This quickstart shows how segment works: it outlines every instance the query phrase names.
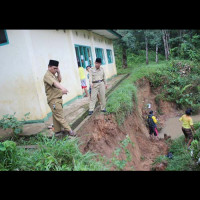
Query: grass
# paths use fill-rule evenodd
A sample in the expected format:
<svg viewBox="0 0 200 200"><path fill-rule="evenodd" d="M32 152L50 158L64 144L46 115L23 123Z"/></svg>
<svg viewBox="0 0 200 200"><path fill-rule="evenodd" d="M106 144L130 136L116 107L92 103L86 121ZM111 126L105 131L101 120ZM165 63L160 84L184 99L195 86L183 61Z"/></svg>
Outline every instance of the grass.
<svg viewBox="0 0 200 200"><path fill-rule="evenodd" d="M130 66L127 70L130 74L130 76L119 85L117 89L110 94L108 98L106 107L108 113L112 113L115 114L118 124L121 125L124 121L127 115L133 112L133 108L137 108L137 88L135 85L136 81L144 77L147 77L154 73L158 71L162 72L163 69L167 67L167 62L162 61L158 64L154 62L150 63L148 64L150 65L143 64L139 65L133 64L131 69L131 67Z"/></svg>
<svg viewBox="0 0 200 200"><path fill-rule="evenodd" d="M168 164L165 170L168 171L199 171L200 169L200 167L197 165L196 164L197 159L191 156L191 151L187 149L187 146L184 141L185 139L183 135L176 139L172 140L171 144L167 144L169 145L169 153L170 151L173 155L173 158L171 159L168 158L164 155L162 155L156 158L153 164L154 165L163 161L166 160ZM200 122L196 122L198 123L194 123L194 128L196 129L196 133L194 136L194 140L200 141L200 129L199 131L200 126Z"/></svg>
<svg viewBox="0 0 200 200"><path fill-rule="evenodd" d="M173 141L170 147L169 151L172 152L173 156L173 159L169 159L168 164L166 170L167 171L192 171L192 167L194 164L194 162L190 154L190 152L187 148L187 147L184 142L184 136L182 136L174 140Z"/></svg>
<svg viewBox="0 0 200 200"><path fill-rule="evenodd" d="M33 137L25 138L28 140L21 142L22 139L17 139L17 141L12 141L6 140L0 144L0 171L101 171L110 170L114 166L118 170L123 170L127 162L131 161L131 155L127 148L128 143L134 146L134 144L128 136L120 142L120 147L114 153L112 158L110 159L88 151L86 154L82 154L79 149L80 142L79 144L78 138L71 138L71 139L67 136L61 140L54 137L49 138L40 134L40 135ZM21 145L35 144L39 145L37 149L30 149L18 148L17 143ZM122 160L118 159L118 156L121 151L124 151L126 155L126 159Z"/></svg>
<svg viewBox="0 0 200 200"><path fill-rule="evenodd" d="M200 104L200 86L199 88L200 81L199 77L200 73L200 67L198 63L192 63L191 61L177 60L172 60L167 63L166 67L161 68L154 72L150 73L146 76L149 80L153 88L158 88L156 87L162 86L161 89L160 97L164 100L173 102L177 104L178 108L183 109L192 108L194 114L199 112ZM184 75L180 75L180 71L183 71L185 67L189 68L190 66L191 70L189 74Z"/></svg>
<svg viewBox="0 0 200 200"><path fill-rule="evenodd" d="M54 137L50 139L45 136L40 136L35 138L32 141L40 147L37 149L25 149L17 147L15 142L11 141L10 148L9 146L5 149L1 142L0 149L0 170L3 171L11 170L14 171L94 171L109 170L101 161L97 161L97 154L89 152L82 154L79 149L78 138L73 138L69 139L67 135L63 140L59 140ZM10 141L4 141L9 144ZM34 144L29 141L28 143Z"/></svg>

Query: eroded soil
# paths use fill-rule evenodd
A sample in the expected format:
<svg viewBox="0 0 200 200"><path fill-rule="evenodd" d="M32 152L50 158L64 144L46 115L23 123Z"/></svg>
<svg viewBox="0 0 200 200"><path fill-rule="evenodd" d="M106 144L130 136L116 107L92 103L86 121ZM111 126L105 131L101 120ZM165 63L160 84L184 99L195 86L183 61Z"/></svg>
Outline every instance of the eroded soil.
<svg viewBox="0 0 200 200"><path fill-rule="evenodd" d="M108 159L112 158L114 152L116 148L120 147L119 143L126 138L126 135L128 135L134 144L134 148L130 143L127 148L130 152L132 156L132 160L126 164L124 170L132 170L132 166L136 171L147 171L151 170L153 162L157 156L162 155L166 155L168 151L168 147L166 143L163 139L152 141L149 138L148 129L146 125L146 118L149 111L153 110L159 122L158 127L161 128L164 126L166 119L171 117L175 117L180 115L180 111L177 111L175 104L167 102L161 101L159 107L162 111L163 115L158 115L158 107L155 102L156 93L159 93L159 91L153 92L150 86L149 80L143 79L137 82L138 92L138 103L136 107L132 112L126 119L122 126L119 127L115 119L114 115L105 115L101 113L94 115L90 118L90 121L84 124L77 133L80 138L81 143L80 148L83 153L90 151L97 153L108 158ZM125 153L123 152L119 155L119 159L125 159ZM151 108L146 107L150 102ZM111 170L115 170L114 166Z"/></svg>

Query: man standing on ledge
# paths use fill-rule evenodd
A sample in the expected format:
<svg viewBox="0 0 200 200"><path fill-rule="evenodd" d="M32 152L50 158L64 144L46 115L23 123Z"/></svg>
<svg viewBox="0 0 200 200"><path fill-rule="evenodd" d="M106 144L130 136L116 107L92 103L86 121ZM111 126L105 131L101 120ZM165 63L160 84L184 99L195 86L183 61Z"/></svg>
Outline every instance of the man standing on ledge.
<svg viewBox="0 0 200 200"><path fill-rule="evenodd" d="M107 90L107 86L105 74L103 67L99 66L101 65L101 58L96 58L95 65L95 67L91 68L89 74L89 82L91 86L91 97L89 107L89 115L91 115L93 113L97 98L97 94L99 93L101 104L101 110L102 112L106 112L106 108L105 110L106 105L105 92L105 87Z"/></svg>
<svg viewBox="0 0 200 200"><path fill-rule="evenodd" d="M55 134L56 135L60 135L58 134L67 132L70 136L75 136L75 134L71 129L64 117L63 109L62 102L63 104L62 95L69 93L67 92L69 91L60 84L62 78L61 77L60 71L58 67L59 63L59 62L54 60L50 60L49 62L48 69L43 79L45 87L45 90L47 98L48 105L49 105L52 111L53 123ZM62 126L64 128L64 132L61 131ZM57 72L57 77L56 75Z"/></svg>

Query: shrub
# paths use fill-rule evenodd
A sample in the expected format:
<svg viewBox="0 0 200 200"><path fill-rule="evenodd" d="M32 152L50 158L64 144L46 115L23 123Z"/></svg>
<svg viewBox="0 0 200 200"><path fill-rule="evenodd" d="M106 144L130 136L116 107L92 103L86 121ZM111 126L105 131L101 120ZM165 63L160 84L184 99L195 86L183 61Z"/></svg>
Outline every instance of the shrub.
<svg viewBox="0 0 200 200"><path fill-rule="evenodd" d="M26 113L24 116L26 117L21 119L23 120L19 121L15 116L16 113L12 114L14 115L8 115L10 114L4 115L3 114L3 118L0 121L0 128L3 128L5 130L9 128L11 128L13 130L14 136L16 136L21 133L22 133L23 129L23 126L25 122L25 118L28 118L28 115L31 113Z"/></svg>
<svg viewBox="0 0 200 200"><path fill-rule="evenodd" d="M17 154L16 144L15 142L6 140L2 144L0 141L0 168L1 172L3 170L14 170L16 168L18 159Z"/></svg>
<svg viewBox="0 0 200 200"><path fill-rule="evenodd" d="M101 163L101 162L97 160L98 155L93 153L89 152L82 154L79 149L78 138L73 138L69 139L68 135L63 140L59 140L54 137L50 138L43 136L42 138L40 137L37 143L40 148L33 150L18 149L18 154L19 160L17 168L20 170L37 171L79 171L92 170L90 171L99 170L107 170L106 166Z"/></svg>

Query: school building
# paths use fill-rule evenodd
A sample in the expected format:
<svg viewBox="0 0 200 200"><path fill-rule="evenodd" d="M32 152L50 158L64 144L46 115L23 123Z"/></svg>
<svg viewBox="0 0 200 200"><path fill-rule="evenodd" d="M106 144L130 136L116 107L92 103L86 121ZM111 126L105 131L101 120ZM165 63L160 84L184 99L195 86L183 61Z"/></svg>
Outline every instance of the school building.
<svg viewBox="0 0 200 200"><path fill-rule="evenodd" d="M29 119L32 122L42 122L47 119L52 114L47 102L43 80L44 75L48 68L48 64L50 59L59 61L59 67L61 72L62 78L61 84L69 91L68 95L63 95L63 102L64 106L74 100L83 96L83 91L81 87L81 83L78 71L78 65L85 67L88 65L94 66L94 62L97 56L98 57L102 58L102 66L105 70L106 78L109 79L117 75L113 45L112 40L122 37L113 30L94 30L90 29L84 30L62 30L0 30L0 67L1 71L0 76L0 118L6 114L14 114L16 111L16 116L19 120L24 117L24 114L30 112ZM87 86L89 83L87 79Z"/></svg>

